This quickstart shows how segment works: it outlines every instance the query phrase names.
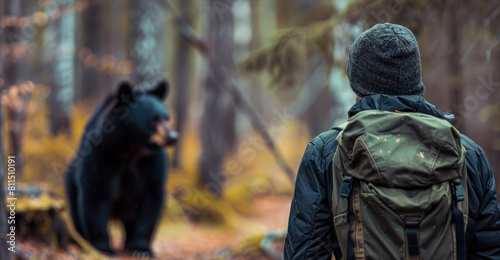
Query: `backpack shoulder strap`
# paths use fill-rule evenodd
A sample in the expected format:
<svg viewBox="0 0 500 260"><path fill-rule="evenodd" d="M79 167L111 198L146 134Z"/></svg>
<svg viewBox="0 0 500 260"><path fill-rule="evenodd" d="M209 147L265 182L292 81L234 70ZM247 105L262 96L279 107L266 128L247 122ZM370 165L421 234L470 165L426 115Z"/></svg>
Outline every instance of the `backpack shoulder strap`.
<svg viewBox="0 0 500 260"><path fill-rule="evenodd" d="M345 122L339 125L332 128L332 130L336 130L341 131L347 126L349 122L347 122L349 121Z"/></svg>
<svg viewBox="0 0 500 260"><path fill-rule="evenodd" d="M457 260L465 260L467 256L466 255L466 245L465 232L467 224L464 218L464 214L468 216L468 208L467 171L466 165L464 165L462 171L461 178L457 178L452 180L453 192L452 202L455 227L456 242ZM462 155L465 159L465 149L462 145Z"/></svg>
<svg viewBox="0 0 500 260"><path fill-rule="evenodd" d="M343 170L341 173L343 179L343 183L340 192L340 196L348 199L352 188L352 184L353 178L345 172ZM332 130L338 130L339 132L344 130L346 126L347 126L349 122L347 121L337 126L332 128ZM335 158L333 158L332 161L333 164L335 159Z"/></svg>
<svg viewBox="0 0 500 260"><path fill-rule="evenodd" d="M345 202L345 208L348 209L349 207L349 198L351 193L353 181L353 177L344 172L338 173L342 175L340 178L343 181L339 192L340 196ZM354 247L353 242L348 230L345 230L345 240L346 244L345 251L346 256L341 259L351 260L355 260ZM332 130L336 130L340 132L345 129L349 122L348 121L332 128ZM333 164L335 161L335 155L333 159L332 158L332 167L336 167ZM348 214L346 217L346 221L348 224L349 220Z"/></svg>

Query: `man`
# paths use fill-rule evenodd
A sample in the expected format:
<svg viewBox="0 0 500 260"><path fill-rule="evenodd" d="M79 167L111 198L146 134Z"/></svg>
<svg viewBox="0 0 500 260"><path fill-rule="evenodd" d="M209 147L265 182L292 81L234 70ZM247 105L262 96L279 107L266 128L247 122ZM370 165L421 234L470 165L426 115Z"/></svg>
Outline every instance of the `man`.
<svg viewBox="0 0 500 260"><path fill-rule="evenodd" d="M357 94L356 103L349 111L349 118L364 110L398 111L407 111L423 113L454 122L453 115L445 114L422 98L425 88L422 82L420 56L416 39L410 30L400 25L387 23L375 25L360 35L350 47L347 65L347 73L352 90ZM332 169L332 160L337 148L336 138L340 130L335 128L317 136L308 144L299 169L292 203L284 252L284 259L331 259L332 252L336 259L341 259L342 255L333 222L332 201L332 193L341 191L332 189L333 174ZM469 211L470 218L466 235L467 259L500 259L500 208L497 202L496 182L484 151L468 137L461 135L462 143L466 150L466 156Z"/></svg>

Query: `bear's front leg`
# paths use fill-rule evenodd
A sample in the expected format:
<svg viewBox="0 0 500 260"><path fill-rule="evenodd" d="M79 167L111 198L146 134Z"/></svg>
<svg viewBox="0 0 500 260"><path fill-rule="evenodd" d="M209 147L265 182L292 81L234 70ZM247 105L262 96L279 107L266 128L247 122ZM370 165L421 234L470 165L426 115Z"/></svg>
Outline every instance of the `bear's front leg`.
<svg viewBox="0 0 500 260"><path fill-rule="evenodd" d="M126 231L126 239L125 248L130 255L137 257L153 257L150 247L150 242L158 219L161 212L163 201L163 189L159 192L157 191L153 193L147 194L140 199L140 201L136 202L137 208L135 216L129 221L123 223Z"/></svg>
<svg viewBox="0 0 500 260"><path fill-rule="evenodd" d="M114 195L117 194L117 188L120 182L120 176L119 165L108 156L95 147L93 152L82 163L76 177L76 183L78 186L78 216L84 236L93 247L102 252L113 256L117 255L111 249L109 245L109 236L107 231L107 227L111 212Z"/></svg>
<svg viewBox="0 0 500 260"><path fill-rule="evenodd" d="M102 252L116 257L116 253L109 247L109 238L107 230L107 226L109 219L110 199L102 196L98 196L89 192L92 194L87 193L80 196L81 200L81 209L79 209L80 217L83 221L84 229L86 232L86 237L93 247Z"/></svg>
<svg viewBox="0 0 500 260"><path fill-rule="evenodd" d="M126 233L126 239L125 248L132 256L141 257L153 257L150 247L150 242L158 219L162 210L165 192L164 187L166 176L166 157L164 151L162 150L155 154L144 158L139 161L137 167L138 170L132 179L135 187L133 197L134 213L132 217L124 221L124 225Z"/></svg>

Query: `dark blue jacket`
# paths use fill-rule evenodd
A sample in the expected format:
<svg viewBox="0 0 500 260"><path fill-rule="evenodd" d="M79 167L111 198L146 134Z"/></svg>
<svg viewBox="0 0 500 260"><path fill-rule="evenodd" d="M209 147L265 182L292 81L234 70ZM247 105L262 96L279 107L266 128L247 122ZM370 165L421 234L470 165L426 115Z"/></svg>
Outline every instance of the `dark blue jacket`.
<svg viewBox="0 0 500 260"><path fill-rule="evenodd" d="M319 135L308 144L299 168L291 208L288 227L288 234L285 242L284 259L331 259L332 254L339 260L342 254L339 247L333 223L332 198L332 190L332 159L337 147L336 137L340 131L333 129ZM500 208L497 202L496 184L493 173L483 150L468 137L462 134L462 143L466 150L466 157L468 176L469 223L466 234L468 259L493 259L500 260ZM453 115L445 114L419 96L399 96L373 95L364 98L355 104L349 111L349 117L363 110L402 111L424 113L448 120L453 123Z"/></svg>

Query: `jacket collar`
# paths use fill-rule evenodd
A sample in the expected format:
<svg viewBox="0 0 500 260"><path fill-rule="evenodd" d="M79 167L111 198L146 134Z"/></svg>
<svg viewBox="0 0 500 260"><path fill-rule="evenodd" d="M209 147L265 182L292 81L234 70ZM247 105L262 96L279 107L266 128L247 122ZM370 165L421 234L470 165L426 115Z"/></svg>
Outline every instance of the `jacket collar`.
<svg viewBox="0 0 500 260"><path fill-rule="evenodd" d="M382 94L377 94L365 97L352 106L348 112L348 116L351 117L362 111L369 110L394 111L411 112L418 112L434 116L449 121L453 126L455 122L454 114L444 113L420 96L416 95L393 96Z"/></svg>

